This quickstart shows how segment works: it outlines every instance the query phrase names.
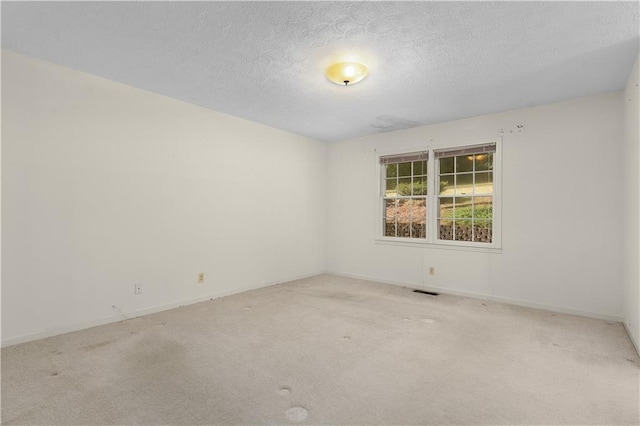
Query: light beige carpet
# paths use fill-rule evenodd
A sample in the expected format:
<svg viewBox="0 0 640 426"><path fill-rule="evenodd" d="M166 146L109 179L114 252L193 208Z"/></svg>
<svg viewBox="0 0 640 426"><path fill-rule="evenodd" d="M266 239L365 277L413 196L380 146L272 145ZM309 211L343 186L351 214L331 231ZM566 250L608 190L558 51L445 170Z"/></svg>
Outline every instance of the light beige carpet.
<svg viewBox="0 0 640 426"><path fill-rule="evenodd" d="M323 275L25 344L2 349L2 421L7 424L505 424L639 424L639 361L621 324L446 295L431 297L400 287Z"/></svg>

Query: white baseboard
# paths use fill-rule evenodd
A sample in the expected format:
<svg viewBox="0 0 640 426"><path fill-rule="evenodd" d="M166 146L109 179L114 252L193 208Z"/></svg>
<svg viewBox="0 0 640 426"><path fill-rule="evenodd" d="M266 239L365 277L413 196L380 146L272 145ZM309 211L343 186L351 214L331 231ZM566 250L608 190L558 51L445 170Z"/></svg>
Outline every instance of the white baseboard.
<svg viewBox="0 0 640 426"><path fill-rule="evenodd" d="M416 288L458 296L467 297L518 306L580 316L617 322L622 322L634 346L640 355L639 346L625 324L622 317L535 303L471 292L455 290L436 286L427 286L421 284L385 280L353 274L333 272L326 272L327 275L332 275L406 287ZM132 312L128 312L127 316L134 318L218 298L288 282L320 275L325 272L320 272L311 274L291 277L283 280L245 287L223 292L219 292L205 296L142 309ZM116 315L81 323L71 324L34 333L10 338L2 340L1 347L5 347L76 331L120 321L120 317Z"/></svg>
<svg viewBox="0 0 640 426"><path fill-rule="evenodd" d="M244 292L272 286L283 283L316 276L324 272L291 277L273 282L244 287L228 291L214 293L209 295L170 303L142 309L135 311L126 313L127 317L134 318L193 304L224 297ZM6 347L54 336L90 328L116 322L123 320L119 316L114 315L104 318L102 318L80 323L70 324L45 330L38 332L1 340L1 347Z"/></svg>
<svg viewBox="0 0 640 426"><path fill-rule="evenodd" d="M485 294L450 289L437 286L433 286L413 283L397 282L379 279L372 277L362 276L353 274L333 272L328 272L328 274L350 278L395 285L420 289L458 296L467 297L529 308L574 315L615 322L623 322L623 318L619 316L580 310L530 302Z"/></svg>
<svg viewBox="0 0 640 426"><path fill-rule="evenodd" d="M627 334L633 345L639 357L640 357L640 347L633 334L625 321L623 321L623 325Z"/></svg>
<svg viewBox="0 0 640 426"><path fill-rule="evenodd" d="M2 348L28 342L42 339L53 336L90 328L111 323L120 321L122 319L114 315L109 317L103 318L85 322L56 327L42 331L9 338L1 340L1 346Z"/></svg>

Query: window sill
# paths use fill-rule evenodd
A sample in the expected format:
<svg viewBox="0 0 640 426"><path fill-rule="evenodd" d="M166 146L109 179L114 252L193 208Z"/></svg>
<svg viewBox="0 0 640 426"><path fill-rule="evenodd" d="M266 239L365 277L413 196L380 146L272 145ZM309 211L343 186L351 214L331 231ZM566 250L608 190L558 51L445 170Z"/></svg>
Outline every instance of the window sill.
<svg viewBox="0 0 640 426"><path fill-rule="evenodd" d="M422 240L410 239L401 239L383 238L379 237L374 239L374 243L377 245L386 245L412 247L434 249L438 249L460 251L480 252L487 253L493 253L498 254L502 253L502 248L493 246L491 247L485 247L478 245L446 244L448 243L433 243Z"/></svg>

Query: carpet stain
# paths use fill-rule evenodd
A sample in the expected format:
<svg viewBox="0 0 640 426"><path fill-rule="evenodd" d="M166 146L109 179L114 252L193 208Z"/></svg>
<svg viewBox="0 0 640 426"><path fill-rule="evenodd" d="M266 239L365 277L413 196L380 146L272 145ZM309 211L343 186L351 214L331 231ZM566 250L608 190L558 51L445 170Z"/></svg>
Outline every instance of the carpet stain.
<svg viewBox="0 0 640 426"><path fill-rule="evenodd" d="M285 413L288 419L295 422L299 422L303 421L307 418L308 414L308 412L305 408L297 406L298 407L293 407L286 411Z"/></svg>
<svg viewBox="0 0 640 426"><path fill-rule="evenodd" d="M291 389L287 387L282 387L276 392L280 395L287 395L291 393Z"/></svg>
<svg viewBox="0 0 640 426"><path fill-rule="evenodd" d="M118 369L131 376L140 378L140 386L144 387L147 386L149 381L157 381L160 374L163 377L171 376L176 377L181 374L186 377L191 373L185 361L185 352L184 345L178 343L172 340L151 335L152 336L146 336L134 342L122 360L122 367Z"/></svg>
<svg viewBox="0 0 640 426"><path fill-rule="evenodd" d="M114 340L109 340L90 345L83 346L79 348L79 351L83 352L87 352L98 348L106 346L114 342L112 341Z"/></svg>
<svg viewBox="0 0 640 426"><path fill-rule="evenodd" d="M352 338L349 336L343 336L342 339L345 340L349 340Z"/></svg>
<svg viewBox="0 0 640 426"><path fill-rule="evenodd" d="M334 293L327 294L326 297L334 299L345 300L351 300L356 299L359 297L357 295L344 292L332 292Z"/></svg>

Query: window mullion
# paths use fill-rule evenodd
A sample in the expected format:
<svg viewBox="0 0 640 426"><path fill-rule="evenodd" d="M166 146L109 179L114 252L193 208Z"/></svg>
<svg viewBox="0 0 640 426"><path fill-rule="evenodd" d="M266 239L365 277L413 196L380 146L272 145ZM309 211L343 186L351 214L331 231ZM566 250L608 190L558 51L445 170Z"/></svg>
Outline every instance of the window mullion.
<svg viewBox="0 0 640 426"><path fill-rule="evenodd" d="M477 159L474 154L472 162L472 188L471 195L472 193L471 202L471 242L475 242L476 238L475 237L475 200L476 202L475 196L475 192L476 170L476 163Z"/></svg>
<svg viewBox="0 0 640 426"><path fill-rule="evenodd" d="M411 162L411 170L410 183L409 187L410 189L409 193L410 197L408 201L409 209L409 221L408 225L409 229L409 238L413 238L412 228L413 226L412 222L413 204L413 189L415 172L414 167L415 166L414 162Z"/></svg>
<svg viewBox="0 0 640 426"><path fill-rule="evenodd" d="M438 163L435 159L433 155L430 155L427 165L427 178L431 184L427 186L432 188L432 190L428 191L427 200L428 205L427 214L427 233L428 241L432 243L437 242L437 220L438 212L437 208L439 189L439 185L437 177L439 173Z"/></svg>
<svg viewBox="0 0 640 426"><path fill-rule="evenodd" d="M398 222L399 216L398 218L399 212L399 201L400 203L399 195L398 190L399 192L399 174L400 176L399 170L397 170L396 175L396 183L395 204L395 214L394 218L395 226L395 231L394 236L397 237L399 236L399 229Z"/></svg>

